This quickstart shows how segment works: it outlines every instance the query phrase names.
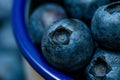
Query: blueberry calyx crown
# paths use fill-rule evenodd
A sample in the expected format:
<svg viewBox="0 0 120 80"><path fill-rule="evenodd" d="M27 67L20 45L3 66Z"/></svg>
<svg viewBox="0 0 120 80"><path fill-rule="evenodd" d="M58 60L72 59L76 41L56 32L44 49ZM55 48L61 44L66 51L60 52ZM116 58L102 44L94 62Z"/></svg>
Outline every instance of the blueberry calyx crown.
<svg viewBox="0 0 120 80"><path fill-rule="evenodd" d="M70 34L71 36L72 31L69 30L64 28L64 27L61 26L59 27L54 31L50 33L50 38L51 38L53 43L57 45L65 45L69 44L70 38Z"/></svg>
<svg viewBox="0 0 120 80"><path fill-rule="evenodd" d="M110 12L108 13L113 14L115 12L120 12L120 3L115 3L108 5L105 9L105 11Z"/></svg>
<svg viewBox="0 0 120 80"><path fill-rule="evenodd" d="M94 59L94 63L90 70L90 74L91 74L96 78L103 79L106 75L107 74L111 71L111 67L106 63L105 58L104 56L102 56L98 57L95 61Z"/></svg>

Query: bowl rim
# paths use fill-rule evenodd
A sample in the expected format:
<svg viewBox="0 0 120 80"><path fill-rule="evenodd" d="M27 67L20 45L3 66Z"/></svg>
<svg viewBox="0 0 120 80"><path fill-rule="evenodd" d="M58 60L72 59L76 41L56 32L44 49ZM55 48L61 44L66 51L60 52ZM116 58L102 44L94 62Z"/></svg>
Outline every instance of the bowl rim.
<svg viewBox="0 0 120 80"><path fill-rule="evenodd" d="M35 47L29 37L28 33L27 33L25 17L25 7L27 6L25 6L28 0L14 0L13 2L12 15L12 19L13 29L14 35L16 39L16 43L17 42L19 47L21 50L23 55L34 69L45 78L52 80L74 80L71 77L67 76L60 72L59 72L53 68L48 65L45 61L40 53Z"/></svg>

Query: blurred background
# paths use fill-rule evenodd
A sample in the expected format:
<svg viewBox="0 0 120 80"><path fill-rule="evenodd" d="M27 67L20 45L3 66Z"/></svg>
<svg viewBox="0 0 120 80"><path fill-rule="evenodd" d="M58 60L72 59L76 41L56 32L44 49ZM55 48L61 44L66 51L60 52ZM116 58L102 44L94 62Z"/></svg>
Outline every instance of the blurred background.
<svg viewBox="0 0 120 80"><path fill-rule="evenodd" d="M12 29L11 12L13 0L0 0L0 80L44 80L29 64L24 58L21 53L16 43L13 33Z"/></svg>

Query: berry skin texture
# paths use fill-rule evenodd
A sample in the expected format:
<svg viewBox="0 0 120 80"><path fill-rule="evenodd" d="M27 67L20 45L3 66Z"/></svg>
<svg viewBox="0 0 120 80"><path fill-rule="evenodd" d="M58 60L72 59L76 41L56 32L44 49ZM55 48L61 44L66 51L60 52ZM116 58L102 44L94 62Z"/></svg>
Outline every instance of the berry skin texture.
<svg viewBox="0 0 120 80"><path fill-rule="evenodd" d="M64 2L66 6L68 11L71 15L73 17L79 19L84 18L88 20L91 20L93 15L97 8L110 2L107 0L64 0Z"/></svg>
<svg viewBox="0 0 120 80"><path fill-rule="evenodd" d="M37 44L41 44L42 35L43 35L45 29L47 28L52 24L57 21L62 19L67 18L67 16L63 8L60 6L56 4L52 3L47 3L45 4L44 4L40 6L34 11L30 17L28 29L30 36L33 42Z"/></svg>
<svg viewBox="0 0 120 80"><path fill-rule="evenodd" d="M92 39L90 30L87 27L84 23L76 19L64 19L60 21L50 26L50 27L45 33L42 40L42 51L43 55L48 62L48 63L57 68L61 70L68 71L68 72L80 69L86 65L90 59L92 55L94 48L93 40Z"/></svg>
<svg viewBox="0 0 120 80"><path fill-rule="evenodd" d="M87 68L86 69L87 80L120 80L120 53L118 52L113 52L105 50L99 49L97 49L94 56L91 61Z"/></svg>
<svg viewBox="0 0 120 80"><path fill-rule="evenodd" d="M116 3L109 4L105 6L100 7L96 12L92 20L91 28L92 32L94 38L100 45L101 46L104 48L111 50L120 51L120 2L114 2Z"/></svg>

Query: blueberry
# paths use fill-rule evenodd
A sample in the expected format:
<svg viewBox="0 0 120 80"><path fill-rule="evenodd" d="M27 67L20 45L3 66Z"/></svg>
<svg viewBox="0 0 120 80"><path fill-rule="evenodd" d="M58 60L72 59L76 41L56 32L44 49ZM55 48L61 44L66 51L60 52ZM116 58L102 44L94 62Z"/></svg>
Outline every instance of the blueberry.
<svg viewBox="0 0 120 80"><path fill-rule="evenodd" d="M45 29L49 27L50 25L59 20L67 17L67 16L63 8L60 6L56 4L52 3L48 3L44 4L38 7L33 13L30 17L28 29L33 42L39 44L41 43L42 36Z"/></svg>
<svg viewBox="0 0 120 80"><path fill-rule="evenodd" d="M110 2L108 1L110 0L64 0L64 2L66 6L69 13L71 13L71 15L73 18L77 18L78 19L84 18L88 20L91 20L92 17L97 8Z"/></svg>
<svg viewBox="0 0 120 80"><path fill-rule="evenodd" d="M92 60L88 66L86 70L86 73L88 80L120 80L120 53L118 52L113 52L105 50L99 49L97 49L94 56Z"/></svg>
<svg viewBox="0 0 120 80"><path fill-rule="evenodd" d="M110 50L114 50L119 51L120 49L120 2L116 2L105 6L100 7L96 12L92 20L92 26L91 24L92 33L94 38L99 44L101 46L105 48Z"/></svg>
<svg viewBox="0 0 120 80"><path fill-rule="evenodd" d="M54 24L50 26L50 28L46 31L42 40L42 49L43 55L48 62L53 66L61 70L70 71L72 71L80 69L86 65L86 62L87 64L89 60L92 55L94 47L93 42L90 31L84 23L76 19L64 19L60 21L59 21Z"/></svg>

